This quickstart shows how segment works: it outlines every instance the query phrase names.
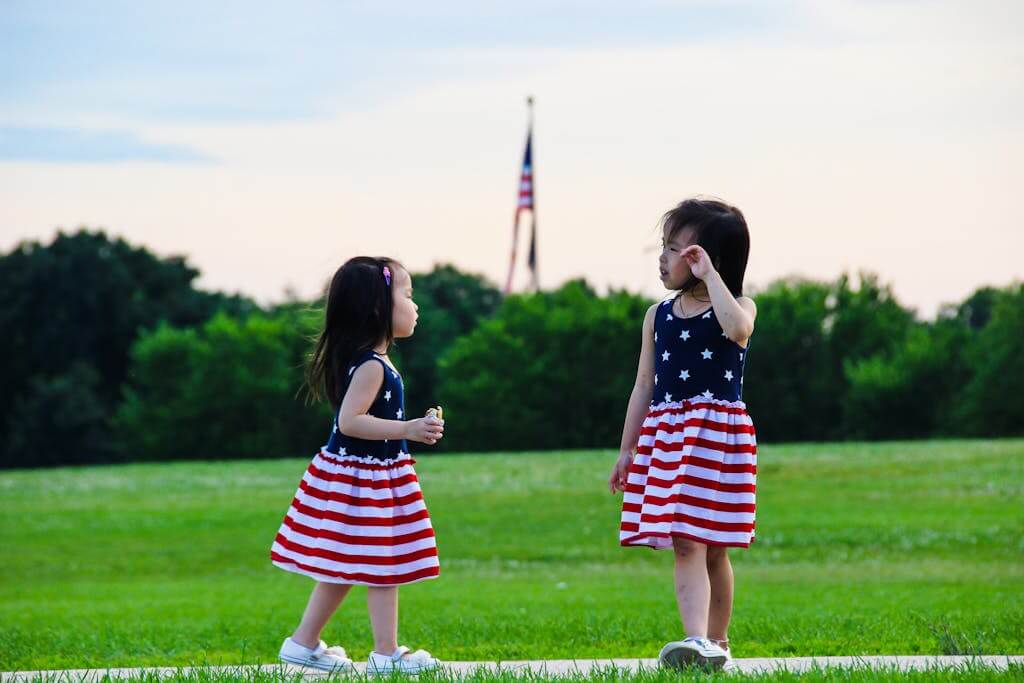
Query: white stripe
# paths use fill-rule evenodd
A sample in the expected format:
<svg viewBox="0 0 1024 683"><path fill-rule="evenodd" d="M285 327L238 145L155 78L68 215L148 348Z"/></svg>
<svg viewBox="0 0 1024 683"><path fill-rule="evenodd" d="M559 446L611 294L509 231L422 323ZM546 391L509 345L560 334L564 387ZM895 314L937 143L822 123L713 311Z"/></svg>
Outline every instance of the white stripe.
<svg viewBox="0 0 1024 683"><path fill-rule="evenodd" d="M323 528L337 533L356 536L386 538L413 533L432 527L429 517L411 522L392 526L358 525L352 525L333 520L313 517L304 514L290 507L288 515L297 523L314 528Z"/></svg>
<svg viewBox="0 0 1024 683"><path fill-rule="evenodd" d="M353 580L330 576L322 573L301 568L289 563L283 562L273 561L274 565L286 571L306 576L321 582L348 585L373 586L384 586L382 585L394 586L407 585L424 581L438 578L437 574L429 575L399 583L390 583L386 584L379 582L357 580Z"/></svg>
<svg viewBox="0 0 1024 683"><path fill-rule="evenodd" d="M398 467L408 466L412 464L412 459L410 454L402 452L397 455L395 459L383 460L369 456L361 456L353 454L339 454L330 452L326 450L326 445L313 458L314 462L318 461L329 462L325 459L329 457L337 460L354 461L366 465L381 465L388 466L392 472ZM381 470L364 470L359 471L366 471L381 472Z"/></svg>
<svg viewBox="0 0 1024 683"><path fill-rule="evenodd" d="M405 505L394 506L382 508L355 505L336 501L327 501L307 495L303 490L298 490L295 497L303 504L316 510L336 512L352 516L391 518L412 514L426 509L424 501L421 499Z"/></svg>
<svg viewBox="0 0 1024 683"><path fill-rule="evenodd" d="M380 565L356 563L338 562L315 556L307 556L290 551L276 542L272 546L272 551L284 557L315 568L334 572L357 573L363 573L378 576L394 576L414 572L421 569L439 566L437 557L433 556L395 565Z"/></svg>
<svg viewBox="0 0 1024 683"><path fill-rule="evenodd" d="M650 428L658 428L661 424L672 425L678 425L684 423L688 420L707 420L725 425L733 425L752 426L753 422L749 415L732 413L708 407L702 408L689 409L684 412L666 413L659 415L647 415L642 426Z"/></svg>
<svg viewBox="0 0 1024 683"><path fill-rule="evenodd" d="M680 495L698 498L712 502L734 504L755 504L755 494L751 492L724 492L686 484L663 487L647 484L644 490L644 497L650 497L663 498Z"/></svg>
<svg viewBox="0 0 1024 683"><path fill-rule="evenodd" d="M361 486L355 486L344 482L324 480L307 471L302 478L308 486L323 492L328 495L333 494L350 496L375 500L389 500L421 492L419 484L415 480L394 488L382 489L377 489Z"/></svg>
<svg viewBox="0 0 1024 683"><path fill-rule="evenodd" d="M381 557L392 557L406 554L427 548L437 547L433 536L402 544L389 546L352 544L324 538L312 537L294 530L283 524L280 530L281 535L289 540L311 548L320 548L334 552L346 554Z"/></svg>
<svg viewBox="0 0 1024 683"><path fill-rule="evenodd" d="M754 522L755 514L750 512L730 512L707 509L685 504L671 502L664 505L644 504L641 514L653 516L682 514L700 519L704 519L718 522L750 524Z"/></svg>
<svg viewBox="0 0 1024 683"><path fill-rule="evenodd" d="M318 469L335 474L343 474L357 478L378 481L384 481L415 473L411 460L405 459L397 464L386 469L370 469L360 468L356 466L332 462L319 455L313 458L313 463ZM339 456L346 459L351 456Z"/></svg>

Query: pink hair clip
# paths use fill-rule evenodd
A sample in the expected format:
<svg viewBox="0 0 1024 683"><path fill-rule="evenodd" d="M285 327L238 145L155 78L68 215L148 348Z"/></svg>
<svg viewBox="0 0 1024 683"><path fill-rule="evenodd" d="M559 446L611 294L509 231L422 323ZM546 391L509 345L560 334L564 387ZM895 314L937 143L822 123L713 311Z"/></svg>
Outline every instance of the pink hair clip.
<svg viewBox="0 0 1024 683"><path fill-rule="evenodd" d="M385 265L382 270L387 286L391 287L390 286L392 277L389 267Z"/></svg>

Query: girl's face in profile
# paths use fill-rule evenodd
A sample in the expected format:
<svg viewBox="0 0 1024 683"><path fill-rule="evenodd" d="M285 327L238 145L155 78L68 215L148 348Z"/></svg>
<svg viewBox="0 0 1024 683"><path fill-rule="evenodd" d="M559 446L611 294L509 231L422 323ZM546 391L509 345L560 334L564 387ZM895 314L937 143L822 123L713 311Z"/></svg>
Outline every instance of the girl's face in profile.
<svg viewBox="0 0 1024 683"><path fill-rule="evenodd" d="M413 292L411 276L403 267L393 266L392 295L393 299L392 320L393 333L395 338L406 338L412 336L418 319L418 307L413 300Z"/></svg>
<svg viewBox="0 0 1024 683"><path fill-rule="evenodd" d="M694 231L688 227L677 231L671 238L668 233L668 227L663 227L662 249L659 261L660 278L666 289L673 290L681 288L689 279L691 274L690 268L686 260L681 256L681 252L694 241Z"/></svg>

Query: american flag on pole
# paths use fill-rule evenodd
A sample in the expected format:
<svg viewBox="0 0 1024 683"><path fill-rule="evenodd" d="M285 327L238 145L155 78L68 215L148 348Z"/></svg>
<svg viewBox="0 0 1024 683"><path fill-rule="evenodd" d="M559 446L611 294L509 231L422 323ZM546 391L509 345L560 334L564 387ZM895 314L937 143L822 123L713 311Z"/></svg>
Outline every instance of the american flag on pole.
<svg viewBox="0 0 1024 683"><path fill-rule="evenodd" d="M531 119L527 137L520 178L518 198L514 219L513 234L513 240L508 277L505 288L506 295L511 291L515 267L518 242L520 216L524 210L529 210L531 217L531 238L528 255L528 262L531 272L531 285L534 290L539 289L537 262L537 230L536 211L534 195L534 181L532 151L532 98L528 98L528 103L531 108Z"/></svg>

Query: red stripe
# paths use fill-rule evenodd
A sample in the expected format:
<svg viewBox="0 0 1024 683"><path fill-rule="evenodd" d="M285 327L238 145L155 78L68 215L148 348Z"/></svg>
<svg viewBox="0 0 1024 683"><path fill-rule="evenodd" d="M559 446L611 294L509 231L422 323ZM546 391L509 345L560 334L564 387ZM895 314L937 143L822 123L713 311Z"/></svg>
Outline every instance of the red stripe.
<svg viewBox="0 0 1024 683"><path fill-rule="evenodd" d="M360 478L344 473L331 473L318 468L311 463L307 471L314 476L321 480L344 483L357 487L377 490L391 488L396 488L414 482L418 482L417 474L412 472L390 479L383 479L377 480Z"/></svg>
<svg viewBox="0 0 1024 683"><path fill-rule="evenodd" d="M627 538L620 541L620 545L624 546L641 545L649 545L640 543L641 539L654 537L659 538L664 538L679 537L698 542L709 546L732 547L736 547L747 548L755 539L751 538L750 543L732 542L723 542L703 538L693 535L677 532L670 533L648 532L644 532ZM637 531L637 529L627 529L623 528L623 531Z"/></svg>
<svg viewBox="0 0 1024 683"><path fill-rule="evenodd" d="M320 548L310 548L288 539L278 532L275 541L280 545L294 552L307 557L318 557L340 563L377 565L382 566L392 566L405 564L429 557L437 557L437 549L433 546L405 554L393 556L376 556L347 554Z"/></svg>
<svg viewBox="0 0 1024 683"><path fill-rule="evenodd" d="M685 446L695 446L723 453L741 453L756 454L756 444L725 443L699 437L688 436L681 441L670 443L657 438L652 445L638 444L636 453L650 454L655 448L667 452L675 452L683 450Z"/></svg>
<svg viewBox="0 0 1024 683"><path fill-rule="evenodd" d="M286 516L283 523L294 531L310 537L319 538L355 545L370 546L394 546L412 542L436 536L433 528L429 527L412 533L385 537L345 534L327 529L318 529L301 524L290 517Z"/></svg>
<svg viewBox="0 0 1024 683"><path fill-rule="evenodd" d="M667 414L682 414L690 410L699 409L710 409L731 414L738 415L748 416L747 410L741 407L723 405L703 400L685 399L679 407L673 407L650 411L647 415L648 418L653 417L658 417Z"/></svg>
<svg viewBox="0 0 1024 683"><path fill-rule="evenodd" d="M710 500L693 496L681 495L672 495L661 497L646 495L643 499L643 504L660 506L678 504L684 504L708 510L713 510L723 512L754 513L756 508L754 503L730 503Z"/></svg>
<svg viewBox="0 0 1024 683"><path fill-rule="evenodd" d="M370 464L362 462L354 458L340 457L325 451L320 451L318 455L325 460L334 464L342 465L358 469L377 471L390 470L395 469L409 465L413 465L417 462L410 456L403 457L390 463L374 463Z"/></svg>
<svg viewBox="0 0 1024 683"><path fill-rule="evenodd" d="M733 463L727 464L720 461L690 455L686 455L678 462L671 462L661 459L653 458L649 461L649 465L641 465L634 462L630 469L630 473L646 475L651 468L671 471L683 466L694 466L718 471L724 473L745 473L756 474L757 468L755 463ZM649 455L649 453L641 453L638 447L638 454Z"/></svg>
<svg viewBox="0 0 1024 683"><path fill-rule="evenodd" d="M378 499L348 495L335 491L325 491L315 487L304 480L299 482L299 488L311 496L322 500L343 503L357 507L390 508L414 503L423 499L422 491L415 491L404 496L393 497L385 499Z"/></svg>
<svg viewBox="0 0 1024 683"><path fill-rule="evenodd" d="M388 576L380 576L363 573L353 573L332 571L304 564L272 552L271 557L272 561L292 565L305 571L321 575L345 579L351 581L383 585L390 585L407 583L439 575L439 567L430 567L404 574Z"/></svg>
<svg viewBox="0 0 1024 683"><path fill-rule="evenodd" d="M424 509L410 514L388 517L375 517L350 515L328 510L322 510L305 505L296 498L292 500L291 508L307 516L319 519L326 519L356 526L395 526L414 522L429 518L428 510Z"/></svg>
<svg viewBox="0 0 1024 683"><path fill-rule="evenodd" d="M692 417L678 423L659 422L656 426L641 427L640 435L654 435L659 431L670 433L680 432L693 427L732 434L756 434L753 424L737 423L725 423L708 418Z"/></svg>
<svg viewBox="0 0 1024 683"><path fill-rule="evenodd" d="M735 523L721 522L694 517L677 513L668 513L660 515L643 514L641 517L641 523L649 523L653 524L662 523L671 523L675 522L686 523L698 527L717 531L732 532L749 532L753 530L753 523Z"/></svg>
<svg viewBox="0 0 1024 683"><path fill-rule="evenodd" d="M626 492L643 493L646 486L651 486L661 488L671 488L677 485L688 485L711 491L730 493L756 493L756 485L744 483L726 483L698 477L692 475L682 474L671 480L665 480L654 477L647 477L644 485L634 484L627 484Z"/></svg>

